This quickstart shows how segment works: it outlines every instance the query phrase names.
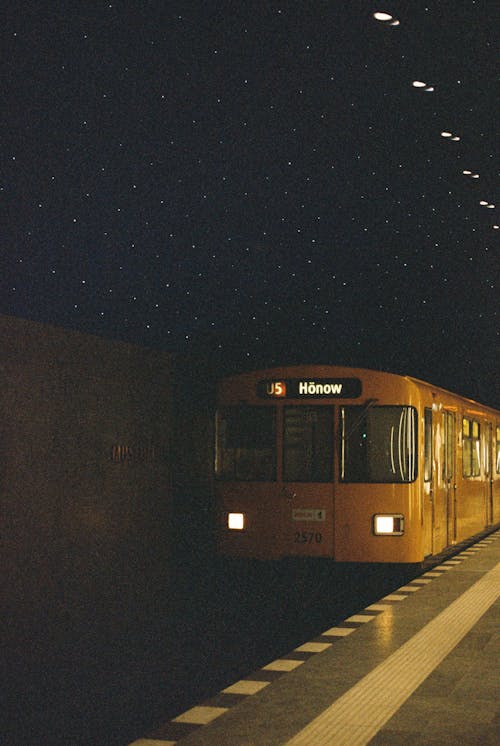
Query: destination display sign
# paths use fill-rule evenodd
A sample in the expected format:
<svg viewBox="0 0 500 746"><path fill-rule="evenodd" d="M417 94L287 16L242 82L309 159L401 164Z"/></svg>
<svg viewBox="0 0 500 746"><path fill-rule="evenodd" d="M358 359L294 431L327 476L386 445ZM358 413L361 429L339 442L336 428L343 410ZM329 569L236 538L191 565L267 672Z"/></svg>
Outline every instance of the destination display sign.
<svg viewBox="0 0 500 746"><path fill-rule="evenodd" d="M358 398L361 394L362 388L360 379L355 378L306 378L298 379L264 380L257 383L257 395L262 398L301 399L334 398Z"/></svg>

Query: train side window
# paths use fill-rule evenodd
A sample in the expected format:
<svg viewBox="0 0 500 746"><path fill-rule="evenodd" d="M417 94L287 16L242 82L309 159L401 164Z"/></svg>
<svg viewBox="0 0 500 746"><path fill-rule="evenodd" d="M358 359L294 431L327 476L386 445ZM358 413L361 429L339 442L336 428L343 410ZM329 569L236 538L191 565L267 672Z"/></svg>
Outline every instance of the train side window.
<svg viewBox="0 0 500 746"><path fill-rule="evenodd" d="M365 406L346 406L340 408L340 480L346 482L379 482L396 483L415 481L417 474L417 414L414 407L406 406Z"/></svg>
<svg viewBox="0 0 500 746"><path fill-rule="evenodd" d="M496 473L500 475L500 428L498 425L496 428Z"/></svg>
<svg viewBox="0 0 500 746"><path fill-rule="evenodd" d="M472 477L480 475L480 467L481 463L480 454L480 423L474 420L464 417L462 421L463 461L463 477Z"/></svg>
<svg viewBox="0 0 500 746"><path fill-rule="evenodd" d="M455 421L454 416L451 412L445 411L444 416L444 448L443 471L443 478L445 481L449 481L453 478L455 465Z"/></svg>
<svg viewBox="0 0 500 746"><path fill-rule="evenodd" d="M283 480L288 481L315 482L327 482L332 480L333 474L333 406L291 406L284 409L283 466Z"/></svg>
<svg viewBox="0 0 500 746"><path fill-rule="evenodd" d="M485 476L489 478L491 475L491 456L492 434L492 426L490 423L486 423L483 433L485 437L484 438L483 456L484 468L484 472Z"/></svg>
<svg viewBox="0 0 500 746"><path fill-rule="evenodd" d="M218 478L226 480L257 481L276 481L276 407L265 407L235 406L218 410L216 417L216 438L215 471Z"/></svg>
<svg viewBox="0 0 500 746"><path fill-rule="evenodd" d="M432 410L429 408L425 408L424 413L424 481L429 482L432 480L433 468L433 458L432 460L433 446L432 419Z"/></svg>

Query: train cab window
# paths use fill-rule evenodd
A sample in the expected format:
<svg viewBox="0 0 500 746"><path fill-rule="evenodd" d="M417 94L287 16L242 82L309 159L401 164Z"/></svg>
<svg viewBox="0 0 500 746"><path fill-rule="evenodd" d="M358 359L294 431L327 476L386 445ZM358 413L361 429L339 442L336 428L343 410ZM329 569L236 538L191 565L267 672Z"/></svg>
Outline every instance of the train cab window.
<svg viewBox="0 0 500 746"><path fill-rule="evenodd" d="M216 440L215 471L218 478L226 480L259 481L276 481L276 411L274 407L265 407L235 406L218 410L216 420Z"/></svg>
<svg viewBox="0 0 500 746"><path fill-rule="evenodd" d="M466 477L480 476L480 423L474 420L464 417L462 421L463 451L463 476Z"/></svg>
<svg viewBox="0 0 500 746"><path fill-rule="evenodd" d="M288 481L327 482L332 480L333 470L333 407L325 406L291 406L284 408L283 466L283 480Z"/></svg>
<svg viewBox="0 0 500 746"><path fill-rule="evenodd" d="M417 412L412 406L368 406L340 407L340 480L346 482L410 482L416 480L417 470Z"/></svg>

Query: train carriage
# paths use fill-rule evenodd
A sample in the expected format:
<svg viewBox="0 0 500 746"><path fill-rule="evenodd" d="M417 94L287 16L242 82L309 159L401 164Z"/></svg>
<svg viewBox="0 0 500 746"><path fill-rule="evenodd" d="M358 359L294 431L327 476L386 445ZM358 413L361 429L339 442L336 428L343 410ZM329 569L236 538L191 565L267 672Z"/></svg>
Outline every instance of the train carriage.
<svg viewBox="0 0 500 746"><path fill-rule="evenodd" d="M332 366L294 366L255 371L226 378L219 383L217 403L215 469L218 512L218 551L223 555L241 558L278 559L286 557L326 557L341 562L418 563L500 521L500 412L413 378L363 369Z"/></svg>

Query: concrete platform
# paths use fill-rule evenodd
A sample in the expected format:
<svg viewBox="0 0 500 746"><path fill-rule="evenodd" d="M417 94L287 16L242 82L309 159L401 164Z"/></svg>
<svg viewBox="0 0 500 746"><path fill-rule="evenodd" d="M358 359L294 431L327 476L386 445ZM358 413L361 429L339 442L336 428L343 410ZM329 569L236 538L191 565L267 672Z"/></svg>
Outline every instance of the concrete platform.
<svg viewBox="0 0 500 746"><path fill-rule="evenodd" d="M500 634L500 531L495 532L341 623L224 690L212 699L181 714L146 737L134 741L131 746L213 746L362 746L403 746L497 746L500 741Z"/></svg>

